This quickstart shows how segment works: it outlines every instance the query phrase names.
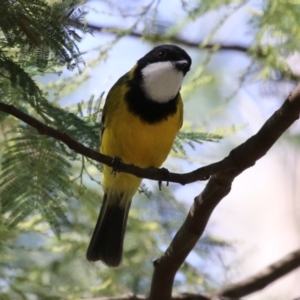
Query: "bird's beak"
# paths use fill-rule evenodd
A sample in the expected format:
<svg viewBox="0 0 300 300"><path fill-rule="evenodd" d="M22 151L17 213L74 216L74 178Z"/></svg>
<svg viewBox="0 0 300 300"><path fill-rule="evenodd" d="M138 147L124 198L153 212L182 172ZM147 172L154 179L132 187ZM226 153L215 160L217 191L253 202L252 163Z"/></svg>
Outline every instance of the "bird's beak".
<svg viewBox="0 0 300 300"><path fill-rule="evenodd" d="M181 60L179 61L173 61L172 63L174 66L178 71L182 71L184 74L189 71L189 67L190 68L187 60Z"/></svg>

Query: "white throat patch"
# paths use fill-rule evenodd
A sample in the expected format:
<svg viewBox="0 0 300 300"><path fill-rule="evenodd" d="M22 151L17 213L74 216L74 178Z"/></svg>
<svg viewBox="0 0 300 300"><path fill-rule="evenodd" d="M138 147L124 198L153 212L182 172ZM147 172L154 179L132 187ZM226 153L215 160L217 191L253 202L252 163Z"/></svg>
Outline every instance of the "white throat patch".
<svg viewBox="0 0 300 300"><path fill-rule="evenodd" d="M177 70L173 64L169 60L164 62L158 62L147 65L146 67L142 69L143 83L142 87L147 97L152 100L158 102L162 103L167 102L175 97L180 90L183 78L183 72Z"/></svg>

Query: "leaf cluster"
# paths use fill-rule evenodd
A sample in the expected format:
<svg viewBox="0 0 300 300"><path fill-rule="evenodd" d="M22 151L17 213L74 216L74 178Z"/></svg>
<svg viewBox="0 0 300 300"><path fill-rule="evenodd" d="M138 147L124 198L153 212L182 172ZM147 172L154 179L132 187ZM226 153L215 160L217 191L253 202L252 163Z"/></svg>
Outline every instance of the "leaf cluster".
<svg viewBox="0 0 300 300"><path fill-rule="evenodd" d="M51 5L45 1L37 0L30 1L20 0L15 1L3 0L1 4L0 19L0 27L2 34L0 41L2 57L8 49L16 49L18 60L26 66L36 65L40 69L44 70L50 59L57 65L65 65L69 68L73 68L81 63L81 56L77 44L81 39L76 30L78 29L86 32L91 31L78 24L83 21L84 13L78 6L81 1L77 0L68 0L55 2Z"/></svg>

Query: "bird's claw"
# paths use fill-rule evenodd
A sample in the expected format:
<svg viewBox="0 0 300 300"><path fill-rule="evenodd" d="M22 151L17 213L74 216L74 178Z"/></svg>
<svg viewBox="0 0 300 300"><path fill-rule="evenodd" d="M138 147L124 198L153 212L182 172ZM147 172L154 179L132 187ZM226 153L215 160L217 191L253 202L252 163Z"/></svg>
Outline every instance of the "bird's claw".
<svg viewBox="0 0 300 300"><path fill-rule="evenodd" d="M117 173L119 169L121 163L121 159L118 157L114 157L112 161L112 169L111 174L115 176L116 176Z"/></svg>
<svg viewBox="0 0 300 300"><path fill-rule="evenodd" d="M164 179L166 182L166 186L169 186L170 174L168 170L169 169L163 168L160 169L160 170L164 175L165 178ZM159 180L158 182L159 190L161 191L162 184L162 180Z"/></svg>

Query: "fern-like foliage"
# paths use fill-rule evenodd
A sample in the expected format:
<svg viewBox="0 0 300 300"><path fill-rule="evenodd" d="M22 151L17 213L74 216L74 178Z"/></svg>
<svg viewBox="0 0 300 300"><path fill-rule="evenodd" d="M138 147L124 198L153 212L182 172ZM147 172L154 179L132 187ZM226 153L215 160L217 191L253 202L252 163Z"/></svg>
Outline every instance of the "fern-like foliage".
<svg viewBox="0 0 300 300"><path fill-rule="evenodd" d="M36 100L42 96L42 93L34 81L28 73L17 63L8 57L6 57L4 52L0 50L0 78L2 79L0 82L2 89L5 89L5 82L7 87L9 83L12 88L16 89L22 96L22 99L26 101L32 105L36 105L38 101ZM9 94L5 102L10 102Z"/></svg>
<svg viewBox="0 0 300 300"><path fill-rule="evenodd" d="M98 133L96 128L88 122L60 108L47 100L32 78L30 70L34 68L44 69L50 60L57 66L65 65L69 68L76 66L81 62L79 50L76 43L80 41L79 30L88 32L81 23L85 13L79 8L80 0L55 1L51 6L47 1L37 0L28 1L22 0L11 1L3 0L1 4L0 18L0 93L2 102L13 104L26 111L33 108L36 115L49 125L64 131L86 145L95 149L98 145ZM4 120L6 115L1 113L0 120Z"/></svg>
<svg viewBox="0 0 300 300"><path fill-rule="evenodd" d="M195 143L201 144L206 141L213 142L218 142L221 138L222 140L223 136L218 134L203 132L196 132L192 131L190 132L180 131L177 135L174 141L173 145L173 149L175 152L179 152L185 155L186 153L184 146L185 144L189 145L192 149L195 149Z"/></svg>
<svg viewBox="0 0 300 300"><path fill-rule="evenodd" d="M79 141L94 149L98 146L98 136L99 128L92 122L87 122L74 114L60 108L46 99L40 89L29 74L14 61L4 56L3 52L0 51L0 78L2 77L0 84L1 89L0 92L3 96L1 99L2 102L13 104L20 108L24 108L28 103L46 123L64 131Z"/></svg>
<svg viewBox="0 0 300 300"><path fill-rule="evenodd" d="M81 63L80 52L76 44L81 38L76 31L76 29L84 30L85 32L90 31L82 26L78 25L86 13L77 7L81 1L77 0L71 0L59 1L49 6L46 1L38 0L27 1L23 0L9 1L11 0L1 0L0 21L0 28L3 33L2 40L5 41L7 48L18 47L20 61L32 65L33 60L40 69L44 69L50 59L54 60L57 65L66 65L71 69Z"/></svg>
<svg viewBox="0 0 300 300"><path fill-rule="evenodd" d="M59 220L66 221L64 208L62 203L66 202L72 195L69 185L70 162L68 162L56 141L40 135L32 128L25 126L21 126L16 129L11 130L9 134L12 137L5 142L5 150L2 160L2 167L0 177L1 213L6 216L9 227L13 227L37 209L49 223L56 234L60 234Z"/></svg>

